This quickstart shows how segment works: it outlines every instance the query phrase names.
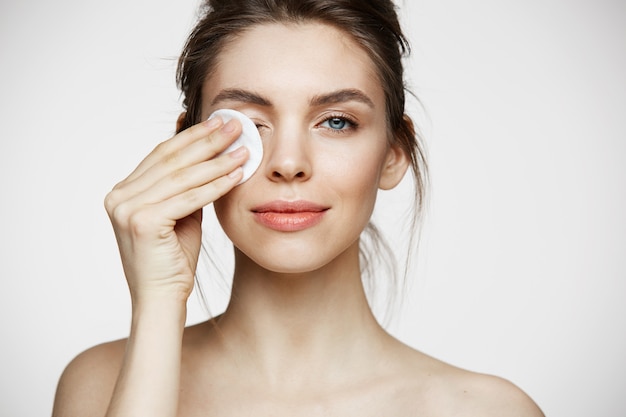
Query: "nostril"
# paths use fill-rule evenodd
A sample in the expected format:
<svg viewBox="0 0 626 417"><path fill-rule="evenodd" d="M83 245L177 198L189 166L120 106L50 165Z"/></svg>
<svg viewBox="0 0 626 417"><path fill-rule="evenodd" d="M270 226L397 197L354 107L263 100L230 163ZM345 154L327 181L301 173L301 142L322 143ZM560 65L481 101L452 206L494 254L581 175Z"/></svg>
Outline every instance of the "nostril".
<svg viewBox="0 0 626 417"><path fill-rule="evenodd" d="M279 179L302 179L306 178L307 174L303 171L299 171L293 175L288 174L287 176L279 171L273 171L271 175L271 177L278 180Z"/></svg>

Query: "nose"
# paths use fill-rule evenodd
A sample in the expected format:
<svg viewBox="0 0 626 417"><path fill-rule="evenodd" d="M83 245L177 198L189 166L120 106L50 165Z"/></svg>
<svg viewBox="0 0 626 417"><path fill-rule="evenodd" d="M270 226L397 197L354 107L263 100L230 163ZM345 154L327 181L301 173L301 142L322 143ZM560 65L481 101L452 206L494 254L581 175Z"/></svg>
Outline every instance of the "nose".
<svg viewBox="0 0 626 417"><path fill-rule="evenodd" d="M265 172L267 177L271 180L275 182L305 181L310 178L312 172L310 156L310 143L307 139L307 132L292 128L290 129L275 129L269 138L264 139L266 145L264 150L265 156Z"/></svg>

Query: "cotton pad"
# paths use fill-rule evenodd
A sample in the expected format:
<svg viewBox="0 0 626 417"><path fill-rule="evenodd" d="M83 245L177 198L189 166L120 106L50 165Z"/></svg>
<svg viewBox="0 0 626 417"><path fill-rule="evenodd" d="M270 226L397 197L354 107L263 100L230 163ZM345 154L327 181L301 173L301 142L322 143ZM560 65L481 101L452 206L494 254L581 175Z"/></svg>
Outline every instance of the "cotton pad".
<svg viewBox="0 0 626 417"><path fill-rule="evenodd" d="M243 113L229 109L218 109L209 116L209 119L219 115L225 123L232 119L237 119L240 123L242 127L242 134L222 153L228 153L244 145L249 151L249 159L243 164L243 176L239 184L248 180L256 171L260 165L263 157L263 147L260 135L254 122Z"/></svg>

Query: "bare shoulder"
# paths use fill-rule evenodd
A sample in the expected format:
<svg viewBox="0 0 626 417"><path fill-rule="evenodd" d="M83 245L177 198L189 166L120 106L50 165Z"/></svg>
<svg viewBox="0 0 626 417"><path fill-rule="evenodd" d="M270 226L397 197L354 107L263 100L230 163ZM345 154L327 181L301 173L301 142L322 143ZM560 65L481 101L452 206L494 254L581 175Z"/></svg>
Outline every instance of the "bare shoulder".
<svg viewBox="0 0 626 417"><path fill-rule="evenodd" d="M466 371L460 371L456 384L456 391L452 397L453 403L458 409L459 415L470 417L474 416L523 417L543 417L544 415L532 399L523 391L513 383L503 378Z"/></svg>
<svg viewBox="0 0 626 417"><path fill-rule="evenodd" d="M412 374L407 377L414 381L410 385L414 391L411 396L419 403L412 401L409 406L413 408L418 407L422 410L428 410L425 415L450 415L462 417L543 417L544 415L532 399L522 390L514 384L507 380L499 377L467 371L438 360L415 350L411 349L406 355L402 355L405 368Z"/></svg>
<svg viewBox="0 0 626 417"><path fill-rule="evenodd" d="M53 411L53 417L96 416L104 416L109 405L123 362L128 339L122 339L95 346L77 355L67 366L61 376L57 388ZM183 348L189 350L202 342L207 329L212 325L209 321L185 328L183 340Z"/></svg>
<svg viewBox="0 0 626 417"><path fill-rule="evenodd" d="M90 415L104 415L108 406L123 359L126 343L124 339L95 346L81 353L70 362L61 376L57 389L53 413L53 417L60 416L66 417Z"/></svg>

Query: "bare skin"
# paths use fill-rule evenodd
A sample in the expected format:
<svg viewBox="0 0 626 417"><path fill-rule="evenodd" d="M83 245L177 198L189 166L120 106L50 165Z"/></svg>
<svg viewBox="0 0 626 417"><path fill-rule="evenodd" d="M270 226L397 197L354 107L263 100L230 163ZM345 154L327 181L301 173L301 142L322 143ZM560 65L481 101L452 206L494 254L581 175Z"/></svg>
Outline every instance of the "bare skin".
<svg viewBox="0 0 626 417"><path fill-rule="evenodd" d="M266 156L258 172L245 184L235 187L242 175L238 167L248 158L245 150L216 157L239 133L240 125L203 122L163 143L108 195L106 205L114 226L134 307L130 338L97 346L76 357L59 381L54 417L93 416L354 416L543 416L540 410L521 390L503 379L460 370L404 345L382 329L370 311L361 282L359 260L359 236L370 217L378 189L394 188L408 168L408 156L388 141L385 114L385 98L367 54L341 31L318 24L256 26L232 42L221 54L219 70L207 81L203 95L203 119L218 107L234 108L247 114L260 128ZM191 292L200 243L200 208L213 202L221 224L236 248L232 300L223 315L211 321L184 329L187 296ZM286 232L282 222L277 226L259 221L258 208L270 201L306 201L324 209L317 223Z"/></svg>
<svg viewBox="0 0 626 417"><path fill-rule="evenodd" d="M183 345L179 416L238 416L252 414L256 416L382 416L543 416L541 412L529 397L508 381L496 377L469 372L446 364L403 345L389 337L389 352L383 351L376 367L365 363L358 380L324 384L322 390L318 381L303 382L299 388L294 388L287 380L274 386L261 379L249 378L249 372L244 376L226 359L233 354L224 354L225 346L221 336L217 335L213 323L207 322L185 329ZM59 390L54 416L100 416L105 414L123 359L126 339L94 347L77 357L64 374ZM206 361L209 356L215 360Z"/></svg>

